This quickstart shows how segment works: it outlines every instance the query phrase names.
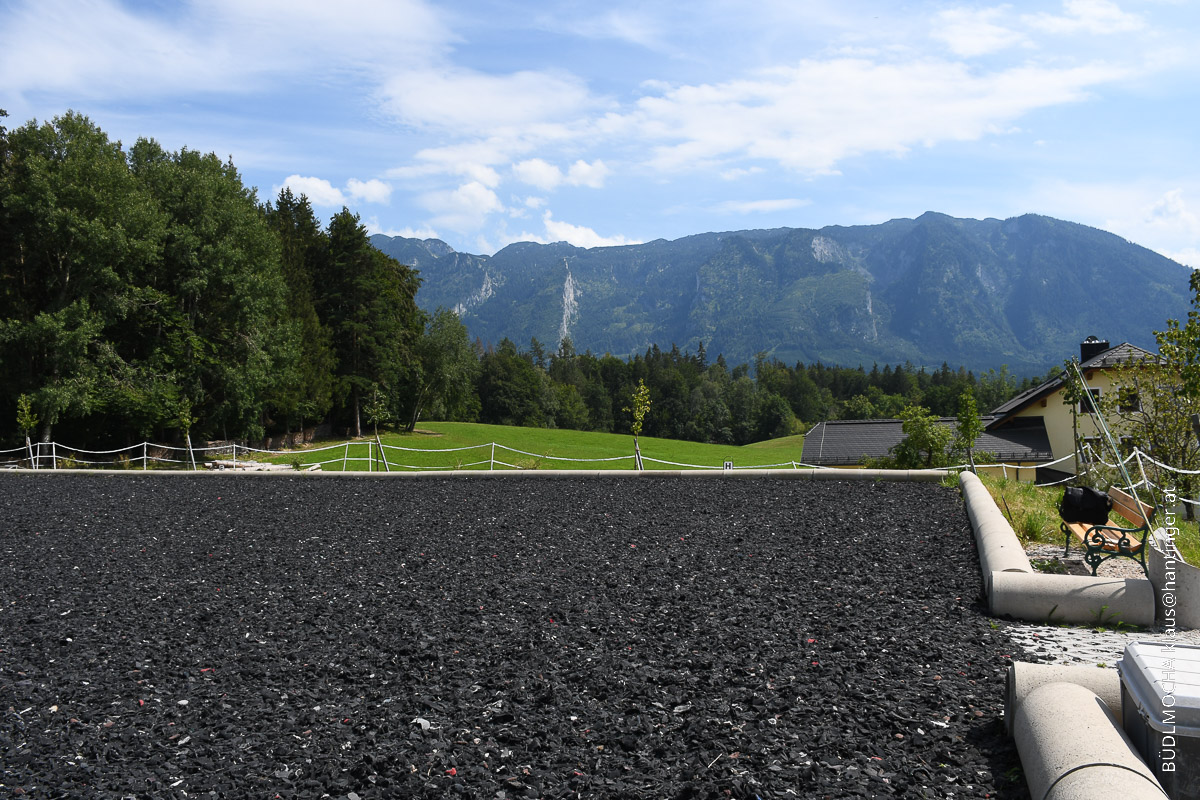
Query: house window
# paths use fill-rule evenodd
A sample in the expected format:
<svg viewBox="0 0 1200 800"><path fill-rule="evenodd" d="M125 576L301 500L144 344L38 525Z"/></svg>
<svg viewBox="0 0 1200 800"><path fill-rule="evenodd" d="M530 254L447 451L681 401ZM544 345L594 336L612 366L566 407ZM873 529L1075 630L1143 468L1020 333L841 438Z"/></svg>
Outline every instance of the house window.
<svg viewBox="0 0 1200 800"><path fill-rule="evenodd" d="M1098 407L1102 391L1098 388L1087 388L1087 394L1080 401L1078 409L1080 413L1097 413Z"/></svg>
<svg viewBox="0 0 1200 800"><path fill-rule="evenodd" d="M1135 443L1133 437L1129 436L1121 436L1119 442L1119 447L1123 457L1128 456L1134 452L1135 448Z"/></svg>
<svg viewBox="0 0 1200 800"><path fill-rule="evenodd" d="M1122 413L1132 413L1141 411L1140 396L1136 391L1132 391L1126 390L1121 393L1119 405L1119 411Z"/></svg>

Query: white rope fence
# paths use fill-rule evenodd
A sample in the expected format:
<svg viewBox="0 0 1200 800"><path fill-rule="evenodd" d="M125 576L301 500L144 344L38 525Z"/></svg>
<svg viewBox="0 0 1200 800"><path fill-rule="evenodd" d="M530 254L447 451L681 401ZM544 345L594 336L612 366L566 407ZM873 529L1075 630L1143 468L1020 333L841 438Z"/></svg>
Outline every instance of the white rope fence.
<svg viewBox="0 0 1200 800"><path fill-rule="evenodd" d="M536 470L542 462L586 465L625 462L634 467L634 454L599 458L565 457L519 450L496 442L453 448L412 448L383 443L377 438L301 450L265 450L234 443L191 448L146 442L109 450L91 450L71 447L54 442L36 442L24 447L0 450L0 468L65 469L85 468L141 470L156 469L250 469L360 471L448 471L470 469ZM642 460L669 469L743 470L760 469L811 469L815 466L798 461L734 466L731 462L716 465L669 461L643 455ZM1146 462L1163 471L1183 475L1199 475L1200 470L1185 470L1162 463L1137 448L1120 462L1124 466L1134 459L1142 478L1134 487L1144 485L1161 489L1146 478L1144 466ZM479 456L472 460L454 459L441 464L415 464L410 454L450 454L478 452ZM992 464L975 465L975 469L999 469L1005 478L1035 467L998 461ZM1099 464L1115 470L1119 465L1108 463L1085 444L1085 464ZM1073 454L1036 467L1051 467L1075 459ZM1070 477L1037 486L1055 486L1075 479ZM535 459L534 465L513 463L519 457ZM948 467L952 470L970 469L967 463ZM291 458L287 464L275 463L281 458Z"/></svg>
<svg viewBox="0 0 1200 800"><path fill-rule="evenodd" d="M385 444L376 439L358 441L301 450L266 450L233 443L190 448L146 442L109 450L90 450L71 447L55 442L37 442L25 447L0 450L0 469L22 468L40 470L82 469L114 469L137 470L162 469L302 470L361 471L445 471L471 469L537 470L543 462L585 465L612 465L625 461L633 469L635 462L634 454L597 458L568 457L525 451L495 442L454 448L414 448ZM750 465L682 463L643 456L643 460L668 468L744 470L753 469L800 469L814 467L797 461ZM441 464L415 464L411 454L453 454L476 453L474 458L452 458ZM535 460L533 464L517 463L522 457ZM277 463L281 459L289 459L287 463Z"/></svg>

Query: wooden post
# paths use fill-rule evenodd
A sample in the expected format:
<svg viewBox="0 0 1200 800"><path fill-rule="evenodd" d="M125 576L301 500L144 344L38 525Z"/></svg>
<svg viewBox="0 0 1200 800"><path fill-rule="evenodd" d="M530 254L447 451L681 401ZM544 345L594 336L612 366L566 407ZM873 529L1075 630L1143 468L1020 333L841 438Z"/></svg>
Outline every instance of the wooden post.
<svg viewBox="0 0 1200 800"><path fill-rule="evenodd" d="M234 471L236 474L237 464L237 445L235 441L232 446L232 450L233 454L232 458Z"/></svg>
<svg viewBox="0 0 1200 800"><path fill-rule="evenodd" d="M192 467L192 472L197 470L194 454L190 437L190 430L186 434L186 441L188 452Z"/></svg>
<svg viewBox="0 0 1200 800"><path fill-rule="evenodd" d="M56 443L51 441L52 459L52 470L56 470L57 466Z"/></svg>
<svg viewBox="0 0 1200 800"><path fill-rule="evenodd" d="M495 442L491 442L491 453L489 465L489 471L494 470L495 460Z"/></svg>
<svg viewBox="0 0 1200 800"><path fill-rule="evenodd" d="M342 471L344 472L347 470L347 466L349 446L348 440L345 445L344 455L343 460L343 467Z"/></svg>
<svg viewBox="0 0 1200 800"><path fill-rule="evenodd" d="M143 471L147 470L148 453L147 442L144 441L142 446L143 450L143 454L142 458L143 462Z"/></svg>

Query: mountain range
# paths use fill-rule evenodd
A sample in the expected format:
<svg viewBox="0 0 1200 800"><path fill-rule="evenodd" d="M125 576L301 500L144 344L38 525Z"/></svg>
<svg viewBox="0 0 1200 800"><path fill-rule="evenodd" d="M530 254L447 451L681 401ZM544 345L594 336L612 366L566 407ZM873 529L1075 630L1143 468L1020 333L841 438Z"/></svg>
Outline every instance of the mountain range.
<svg viewBox="0 0 1200 800"><path fill-rule="evenodd" d="M1189 268L1113 234L1079 224L1033 214L1007 219L965 220L930 211L919 217L865 226L778 229L709 233L628 246L581 248L565 243L515 243L490 256L459 253L440 240L373 235L372 245L419 271L423 283L416 300L428 312L442 306L456 310L472 335L489 344L507 338L525 347L534 337L552 350L567 336L577 350L628 356L654 345L693 350L702 342L712 358L721 353L730 365L751 362L759 352L788 363L820 361L848 366L910 362L931 367L946 362L979 370L1006 365L1017 375L1042 373L1078 351L1078 343L1088 335L1154 349L1154 333L1189 311Z"/></svg>

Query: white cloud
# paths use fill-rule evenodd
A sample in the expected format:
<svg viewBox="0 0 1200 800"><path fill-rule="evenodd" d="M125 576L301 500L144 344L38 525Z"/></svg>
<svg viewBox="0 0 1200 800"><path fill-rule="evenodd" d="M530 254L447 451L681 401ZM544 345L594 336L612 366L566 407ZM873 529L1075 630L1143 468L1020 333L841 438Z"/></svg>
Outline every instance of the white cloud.
<svg viewBox="0 0 1200 800"><path fill-rule="evenodd" d="M540 158L535 158L523 161L513 165L512 170L514 177L522 182L546 191L551 191L563 184L593 188L602 188L607 177L611 174L611 170L600 160L589 163L579 159L571 165L565 174L560 168Z"/></svg>
<svg viewBox="0 0 1200 800"><path fill-rule="evenodd" d="M567 183L577 186L585 186L591 188L602 188L607 177L611 174L611 170L600 159L589 164L582 160L578 160L569 167L566 179Z"/></svg>
<svg viewBox="0 0 1200 800"><path fill-rule="evenodd" d="M505 75L494 75L446 65L431 65L398 73L383 82L380 92L383 107L404 124L462 134L484 135L497 129L515 129L573 119L594 104L584 83L569 73L521 71Z"/></svg>
<svg viewBox="0 0 1200 800"><path fill-rule="evenodd" d="M642 97L632 117L643 139L657 142L650 165L665 171L707 169L734 159L764 160L806 173L831 174L843 159L871 153L902 154L912 147L948 141L969 141L1006 129L1014 120L1035 109L1083 100L1091 87L1122 77L1126 71L1103 63L1067 68L1020 66L992 73L971 71L964 63L930 59L893 63L841 58L826 61L808 60L796 66L764 71L753 77L714 84L681 86L653 97Z"/></svg>
<svg viewBox="0 0 1200 800"><path fill-rule="evenodd" d="M371 203L388 203L393 188L389 184L377 179L371 179L365 182L352 178L347 181L347 191L352 198Z"/></svg>
<svg viewBox="0 0 1200 800"><path fill-rule="evenodd" d="M1147 237L1146 240L1163 243L1157 249L1163 254L1189 266L1200 268L1200 249L1197 245L1200 240L1200 214L1188 206L1181 188L1169 190L1147 208L1143 207L1142 218L1125 224Z"/></svg>
<svg viewBox="0 0 1200 800"><path fill-rule="evenodd" d="M546 244L562 241L581 248L617 246L640 244L642 240L630 239L620 235L606 237L599 234L592 228L555 220L550 210L546 210L542 216L544 230L541 234L524 231L518 234L503 233L500 237L500 247L519 242L531 242Z"/></svg>
<svg viewBox="0 0 1200 800"><path fill-rule="evenodd" d="M811 200L795 198L783 198L779 199L768 199L753 201L729 201L718 204L713 210L723 213L750 214L759 213L771 213L799 208L811 205Z"/></svg>
<svg viewBox="0 0 1200 800"><path fill-rule="evenodd" d="M629 239L620 235L608 237L602 236L590 228L552 219L552 212L548 210L542 215L546 233L545 241L553 242L558 241L565 241L578 247L587 248L641 244L640 240Z"/></svg>
<svg viewBox="0 0 1200 800"><path fill-rule="evenodd" d="M314 177L307 177L294 174L284 180L283 185L274 188L273 194L277 196L280 190L285 187L291 189L294 194L306 196L315 207L337 207L347 205L345 193L335 187L327 180Z"/></svg>
<svg viewBox="0 0 1200 800"><path fill-rule="evenodd" d="M1195 269L1200 269L1200 248L1186 248L1182 250L1170 252L1165 252L1162 254L1182 264Z"/></svg>
<svg viewBox="0 0 1200 800"><path fill-rule="evenodd" d="M514 151L526 148L511 141L501 141L495 138L471 141L420 150L416 153L412 164L391 169L384 173L386 177L407 181L418 181L429 178L447 175L464 177L494 189L501 183L501 177L494 165L506 162Z"/></svg>
<svg viewBox="0 0 1200 800"><path fill-rule="evenodd" d="M285 0L205 0L140 6L137 12L114 0L18 0L9 5L0 29L0 74L8 91L19 93L38 91L62 92L73 98L147 98L195 91L243 93L301 75L312 75L312 66L319 63L326 80L335 75L377 75L388 66L435 58L455 38L422 0L398 0L386 3L352 0L336 4Z"/></svg>
<svg viewBox="0 0 1200 800"><path fill-rule="evenodd" d="M550 191L556 188L563 180L563 174L558 167L540 158L533 158L513 165L512 170L514 177L519 181L546 191Z"/></svg>
<svg viewBox="0 0 1200 800"><path fill-rule="evenodd" d="M59 91L90 98L128 95L130 86L138 86L138 92L154 95L179 87L206 90L221 87L226 77L218 64L207 68L202 38L181 32L165 21L129 12L118 3L99 0L85 4L60 0L29 0L12 6L0 29L0 74L7 89L14 92ZM208 55L219 63L224 58L221 48Z"/></svg>
<svg viewBox="0 0 1200 800"><path fill-rule="evenodd" d="M762 173L765 169L757 167L744 168L736 167L722 170L719 174L722 179L730 181Z"/></svg>
<svg viewBox="0 0 1200 800"><path fill-rule="evenodd" d="M1135 31L1145 27L1145 22L1140 16L1122 11L1118 5L1110 0L1063 0L1063 15L1055 15L1044 13L1023 16L1023 20L1032 27L1054 34L1069 34L1079 32L1095 34L1111 34Z"/></svg>
<svg viewBox="0 0 1200 800"><path fill-rule="evenodd" d="M664 22L649 15L646 8L640 8L636 11L628 9L609 9L598 16L588 15L581 19L546 16L538 19L539 26L555 33L567 32L582 37L594 39L613 39L651 49L665 49ZM584 6L590 12L593 6Z"/></svg>
<svg viewBox="0 0 1200 800"><path fill-rule="evenodd" d="M349 206L355 201L380 204L388 202L392 189L390 185L377 179L363 181L352 178L347 181L345 189L339 189L326 179L293 174L287 177L281 185L273 188L273 194L277 195L280 190L285 187L290 188L294 194L306 196L315 207L330 207Z"/></svg>
<svg viewBox="0 0 1200 800"><path fill-rule="evenodd" d="M1200 269L1200 259L1195 258L1200 246L1200 213L1187 199L1200 193L1200 185L1193 183L1184 188L1178 186L1165 190L1158 182L1147 181L1124 183L1074 183L1062 181L1047 181L1026 198L1039 212L1076 221L1106 230L1182 263Z"/></svg>
<svg viewBox="0 0 1200 800"><path fill-rule="evenodd" d="M436 230L430 227L414 228L406 226L401 228L394 228L381 224L377 217L371 217L363 223L371 235L380 234L392 237L398 237L422 239L440 238Z"/></svg>
<svg viewBox="0 0 1200 800"><path fill-rule="evenodd" d="M490 214L504 211L504 207L495 192L480 182L474 181L462 185L451 191L441 191L428 193L421 198L422 203L435 215L432 225L462 232L476 230L482 226Z"/></svg>
<svg viewBox="0 0 1200 800"><path fill-rule="evenodd" d="M1028 45L1029 41L1023 34L998 23L1009 11L1008 5L990 8L954 8L941 11L934 18L932 36L946 43L954 54L967 57L981 56L1001 51L1016 46Z"/></svg>

